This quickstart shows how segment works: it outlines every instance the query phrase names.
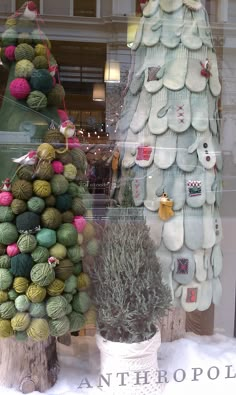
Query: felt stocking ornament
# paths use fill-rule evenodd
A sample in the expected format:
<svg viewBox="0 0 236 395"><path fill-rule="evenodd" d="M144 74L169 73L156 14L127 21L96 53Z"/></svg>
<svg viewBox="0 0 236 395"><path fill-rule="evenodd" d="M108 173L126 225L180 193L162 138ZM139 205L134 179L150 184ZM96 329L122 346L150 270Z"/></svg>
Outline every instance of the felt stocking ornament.
<svg viewBox="0 0 236 395"><path fill-rule="evenodd" d="M168 49L166 57L166 65L165 72L163 78L163 83L166 88L176 91L184 88L187 71L188 57L188 52L186 48L181 44L175 49Z"/></svg>
<svg viewBox="0 0 236 395"><path fill-rule="evenodd" d="M136 137L133 132L129 128L127 138L125 143L125 149L124 156L122 162L122 166L127 169L133 167L135 163L135 158L137 146Z"/></svg>
<svg viewBox="0 0 236 395"><path fill-rule="evenodd" d="M143 167L148 167L152 164L154 156L156 139L156 136L152 135L149 130L148 124L147 123L144 129L143 129L141 133L138 134L138 144L135 162L138 166Z"/></svg>
<svg viewBox="0 0 236 395"><path fill-rule="evenodd" d="M188 152L188 148L193 144L196 139L196 135L195 131L191 128L190 128L185 132L177 135L177 151L176 162L178 166L182 171L187 172L193 172L197 164L198 160L196 151L195 150L192 154Z"/></svg>
<svg viewBox="0 0 236 395"><path fill-rule="evenodd" d="M128 92L124 100L123 110L121 113L121 115L118 123L117 128L118 133L122 136L122 140L124 141L126 136L124 135L128 132L129 126L134 116L135 112L136 111L139 99L139 95L133 96L128 90Z"/></svg>
<svg viewBox="0 0 236 395"><path fill-rule="evenodd" d="M143 11L143 16L147 17L148 18L152 17L157 11L159 6L159 0L152 0L151 2L150 0L144 8Z"/></svg>
<svg viewBox="0 0 236 395"><path fill-rule="evenodd" d="M213 268L213 273L214 277L218 277L221 273L223 268L223 258L221 248L219 244L217 244L213 247L212 251L211 260L211 264Z"/></svg>
<svg viewBox="0 0 236 395"><path fill-rule="evenodd" d="M201 75L202 68L201 63L201 61L207 58L207 52L206 47L202 47L198 50L194 51L188 51L188 66L185 84L188 89L192 92L198 93L204 91L206 87L208 80Z"/></svg>
<svg viewBox="0 0 236 395"><path fill-rule="evenodd" d="M211 205L215 203L216 196L215 195L215 191L213 190L213 186L215 182L215 170L213 169L209 169L211 170L205 170L205 176L206 194L206 202Z"/></svg>
<svg viewBox="0 0 236 395"><path fill-rule="evenodd" d="M160 6L164 12L168 13L172 13L176 11L181 7L182 7L182 0L160 0Z"/></svg>
<svg viewBox="0 0 236 395"><path fill-rule="evenodd" d="M153 211L157 211L159 208L160 203L160 199L156 194L157 189L159 189L163 184L163 171L159 168L154 163L148 168L147 172L146 185L146 198L144 202L144 205L148 210Z"/></svg>
<svg viewBox="0 0 236 395"><path fill-rule="evenodd" d="M216 239L216 243L220 243L222 241L223 235L222 222L219 211L218 207L215 204L214 211L214 226Z"/></svg>
<svg viewBox="0 0 236 395"><path fill-rule="evenodd" d="M215 305L219 305L219 304L221 300L222 294L222 286L219 277L215 278L214 277L212 281L213 287L213 295L212 300Z"/></svg>
<svg viewBox="0 0 236 395"><path fill-rule="evenodd" d="M163 232L163 241L166 247L167 248L171 251L177 251L183 246L184 238L183 216L183 210L175 211L175 215L165 222Z"/></svg>
<svg viewBox="0 0 236 395"><path fill-rule="evenodd" d="M202 283L201 284L201 293L199 301L198 309L199 311L203 311L207 310L210 306L212 302L213 290L212 280L207 280Z"/></svg>
<svg viewBox="0 0 236 395"><path fill-rule="evenodd" d="M187 204L191 207L194 208L200 207L204 205L206 198L205 172L205 171L202 166L197 166L193 172L191 173L186 173L185 176L186 199Z"/></svg>
<svg viewBox="0 0 236 395"><path fill-rule="evenodd" d="M144 85L146 89L149 93L155 93L159 91L162 87L163 85L163 81L162 74L164 74L164 70L165 58L167 50L166 49L163 45L160 45L156 47L150 48L148 48L147 52L150 57L153 61L153 63L146 68L145 73L145 83Z"/></svg>
<svg viewBox="0 0 236 395"><path fill-rule="evenodd" d="M204 260L204 249L194 250L194 258L196 266L196 270L195 275L196 279L198 282L202 282L206 280L207 278L207 271L205 267Z"/></svg>
<svg viewBox="0 0 236 395"><path fill-rule="evenodd" d="M219 96L221 91L221 87L219 79L219 74L217 65L217 61L215 51L211 49L209 49L208 52L208 56L210 67L210 71L211 73L209 81L210 90L213 96L217 97Z"/></svg>
<svg viewBox="0 0 236 395"><path fill-rule="evenodd" d="M134 175L131 185L132 185L132 193L133 199L135 206L141 206L143 203L145 198L146 192L146 170L136 165L133 169Z"/></svg>
<svg viewBox="0 0 236 395"><path fill-rule="evenodd" d="M190 92L185 88L177 92L169 91L168 94L168 101L169 105L168 114L168 125L170 129L176 132L180 133L186 131L190 127L191 123L191 117L190 96Z"/></svg>
<svg viewBox="0 0 236 395"><path fill-rule="evenodd" d="M175 14L169 13L163 13L162 20L162 29L161 40L162 44L168 48L176 48L179 44L180 42L183 25L183 7L180 7L179 10L174 13Z"/></svg>
<svg viewBox="0 0 236 395"><path fill-rule="evenodd" d="M173 253L173 259L174 269L173 276L174 280L180 284L184 285L188 284L193 280L195 271L195 263L192 251L187 248L188 247L183 246L180 251Z"/></svg>
<svg viewBox="0 0 236 395"><path fill-rule="evenodd" d="M203 212L202 208L192 208L187 205L185 205L184 212L184 229L185 243L188 248L193 250L197 250L202 248L203 240Z"/></svg>
<svg viewBox="0 0 236 395"><path fill-rule="evenodd" d="M185 47L191 50L197 50L201 48L202 46L202 41L200 37L199 36L197 23L193 16L193 14L191 10L186 10L184 20L184 24L181 39L182 42Z"/></svg>
<svg viewBox="0 0 236 395"><path fill-rule="evenodd" d="M158 10L154 15L145 20L144 25L143 36L142 41L142 45L149 47L156 46L158 43L160 39L161 33L161 29L153 30L153 28L160 20L160 14Z"/></svg>
<svg viewBox="0 0 236 395"><path fill-rule="evenodd" d="M165 110L163 114L162 113L160 117L160 112L161 112L166 108L168 100L167 95L167 91L165 87L164 86L161 90L156 93L155 92L152 96L151 109L148 123L149 127L150 130L152 134L161 134L165 132L167 130L168 126L167 114L167 110Z"/></svg>
<svg viewBox="0 0 236 395"><path fill-rule="evenodd" d="M205 91L201 93L192 93L191 96L191 109L192 121L192 125L194 129L200 132L205 132L208 128L209 123L208 112L208 101L206 92Z"/></svg>
<svg viewBox="0 0 236 395"><path fill-rule="evenodd" d="M208 205L206 202L203 207L203 241L202 248L207 249L211 249L214 245L216 240L215 236L214 221L214 206L212 205Z"/></svg>
<svg viewBox="0 0 236 395"><path fill-rule="evenodd" d="M141 131L144 127L149 117L150 110L151 106L151 95L147 92L145 88L143 88L140 94L139 99L138 105L135 113L131 123L130 124L130 129L134 132L132 133L137 133Z"/></svg>
<svg viewBox="0 0 236 395"><path fill-rule="evenodd" d="M152 211L149 210L144 207L144 217L146 221L146 225L148 226L150 230L149 232L150 236L154 243L157 248L159 248L161 243L163 227L163 222L158 216L156 212Z"/></svg>
<svg viewBox="0 0 236 395"><path fill-rule="evenodd" d="M163 243L161 243L160 248L157 249L156 254L157 257L160 263L162 271L162 277L163 283L167 285L170 289L173 296L172 281L172 274L173 268L172 255L170 251L165 247Z"/></svg>
<svg viewBox="0 0 236 395"><path fill-rule="evenodd" d="M199 301L201 297L201 284L195 281L192 281L191 283L185 286L182 285L178 288L177 289L175 293L175 296L181 298L181 304L183 308L186 312L191 312L198 309Z"/></svg>
<svg viewBox="0 0 236 395"><path fill-rule="evenodd" d="M207 47L212 48L213 46L211 31L209 25L208 26L207 16L206 12L204 8L201 8L199 11L194 13L194 17L196 20L198 27L199 35L202 41Z"/></svg>

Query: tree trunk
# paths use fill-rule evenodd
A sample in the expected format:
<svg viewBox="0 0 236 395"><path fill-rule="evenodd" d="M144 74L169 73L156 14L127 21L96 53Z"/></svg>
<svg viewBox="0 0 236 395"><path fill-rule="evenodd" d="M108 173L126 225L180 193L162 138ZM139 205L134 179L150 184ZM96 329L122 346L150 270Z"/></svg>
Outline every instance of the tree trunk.
<svg viewBox="0 0 236 395"><path fill-rule="evenodd" d="M161 341L164 342L170 342L184 337L186 332L185 328L186 322L186 315L185 311L181 308L173 308L168 311L168 314L164 317L163 318L160 323L161 333Z"/></svg>
<svg viewBox="0 0 236 395"><path fill-rule="evenodd" d="M0 385L11 388L12 387L24 393L29 393L35 391L44 392L54 385L57 379L57 375L59 370L56 347L56 340L51 337L47 341L39 342L34 342L30 340L23 342L16 341L14 338L5 339L1 339L0 344Z"/></svg>

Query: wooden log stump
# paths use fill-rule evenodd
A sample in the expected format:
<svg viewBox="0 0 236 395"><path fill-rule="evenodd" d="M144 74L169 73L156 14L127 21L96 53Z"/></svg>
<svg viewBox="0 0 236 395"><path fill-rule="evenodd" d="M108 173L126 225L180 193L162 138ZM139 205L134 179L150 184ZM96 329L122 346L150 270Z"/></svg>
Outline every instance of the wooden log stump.
<svg viewBox="0 0 236 395"><path fill-rule="evenodd" d="M0 385L10 388L12 387L25 394L35 391L45 392L55 384L59 370L56 347L56 340L51 337L46 341L40 342L33 342L31 339L24 342L20 342L12 338L0 340Z"/></svg>
<svg viewBox="0 0 236 395"><path fill-rule="evenodd" d="M185 328L186 322L186 315L185 311L181 308L177 307L179 308L173 308L169 310L167 315L162 319L160 323L161 335L161 341L164 342L171 342L175 340L177 340L184 337L186 332Z"/></svg>

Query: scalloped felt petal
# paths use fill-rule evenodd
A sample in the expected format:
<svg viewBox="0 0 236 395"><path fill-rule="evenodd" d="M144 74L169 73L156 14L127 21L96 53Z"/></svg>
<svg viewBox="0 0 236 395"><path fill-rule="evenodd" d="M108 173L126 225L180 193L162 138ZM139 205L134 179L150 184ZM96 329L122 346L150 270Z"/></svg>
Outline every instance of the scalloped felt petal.
<svg viewBox="0 0 236 395"><path fill-rule="evenodd" d="M198 308L199 311L203 311L207 310L210 306L212 302L213 290L212 280L207 280L201 283L201 293L199 301Z"/></svg>
<svg viewBox="0 0 236 395"><path fill-rule="evenodd" d="M214 204L216 199L215 190L213 189L215 181L215 168L208 170L205 169L205 174L206 192L206 203L210 204Z"/></svg>
<svg viewBox="0 0 236 395"><path fill-rule="evenodd" d="M129 127L130 124L134 116L139 100L139 95L133 96L129 90L127 94L125 97L123 107L117 127L117 133L119 133L123 135L123 139L124 141L124 134L128 131Z"/></svg>
<svg viewBox="0 0 236 395"><path fill-rule="evenodd" d="M138 146L137 139L133 132L129 128L125 144L125 149L124 156L122 162L122 167L126 168L127 169L133 167L135 163L135 158L137 147Z"/></svg>
<svg viewBox="0 0 236 395"><path fill-rule="evenodd" d="M220 243L222 240L223 236L223 232L222 221L220 215L219 210L215 205L214 210L214 223L215 229L216 243Z"/></svg>
<svg viewBox="0 0 236 395"><path fill-rule="evenodd" d="M180 42L184 21L183 23L183 18L184 12L182 7L174 13L173 14L163 13L162 20L162 27L161 40L162 44L168 48L176 48Z"/></svg>
<svg viewBox="0 0 236 395"><path fill-rule="evenodd" d="M198 10L201 8L202 8L201 0L183 0L183 4L184 4L191 10L197 11Z"/></svg>
<svg viewBox="0 0 236 395"><path fill-rule="evenodd" d="M163 234L163 241L165 245L166 248L173 252L177 251L181 248L182 248L184 241L184 236L183 215L183 210L178 210L180 211L175 211L175 215L169 219L169 220L164 223Z"/></svg>
<svg viewBox="0 0 236 395"><path fill-rule="evenodd" d="M188 248L193 250L197 250L202 248L203 240L203 209L201 208L192 208L187 205L185 205L184 210L184 227L185 243Z"/></svg>
<svg viewBox="0 0 236 395"><path fill-rule="evenodd" d="M173 211L177 211L181 210L184 206L185 200L185 182L184 173L179 169L177 165L174 165L164 172L164 180L162 193L164 189L164 191L173 201L174 202L173 207ZM159 189L158 191L158 195L160 195L161 190Z"/></svg>
<svg viewBox="0 0 236 395"><path fill-rule="evenodd" d="M158 213L149 210L144 207L144 217L146 221L146 224L149 228L150 229L149 234L154 243L157 248L159 248L161 243L163 226L163 220L162 222L157 214Z"/></svg>
<svg viewBox="0 0 236 395"><path fill-rule="evenodd" d="M194 51L188 51L188 65L186 79L185 83L187 88L192 92L198 93L203 91L207 88L206 87L208 81L207 78L206 78L201 75L202 67L200 62L204 62L206 60L207 56L207 51L206 47L202 47L201 49Z"/></svg>
<svg viewBox="0 0 236 395"><path fill-rule="evenodd" d="M184 46L180 44L176 49L168 50L166 56L165 60L166 64L165 71L163 78L163 83L165 87L171 90L179 90L184 88L187 71L188 59L188 51Z"/></svg>
<svg viewBox="0 0 236 395"><path fill-rule="evenodd" d="M133 169L134 175L131 185L132 185L132 194L134 203L136 207L140 206L143 204L146 194L146 170L137 166L136 165Z"/></svg>
<svg viewBox="0 0 236 395"><path fill-rule="evenodd" d="M209 115L209 126L211 131L213 135L217 135L218 134L217 121L217 111L218 113L217 106L217 100L211 93L210 89L208 87L207 92L208 101Z"/></svg>
<svg viewBox="0 0 236 395"><path fill-rule="evenodd" d="M183 0L160 0L160 6L163 11L167 13L172 13L179 9L182 5L183 4Z"/></svg>
<svg viewBox="0 0 236 395"><path fill-rule="evenodd" d="M152 97L151 109L148 124L151 133L153 134L157 134L158 135L163 133L168 129L167 111L166 107L168 102L167 91L165 87L164 86L161 90L156 93L153 94ZM159 115L162 110L166 109L163 114Z"/></svg>
<svg viewBox="0 0 236 395"><path fill-rule="evenodd" d="M150 167L149 167L147 171L146 186L146 198L144 202L144 205L148 210L153 211L157 211L159 208L160 203L160 199L156 194L156 190L162 187L163 183L163 171L155 165L154 161Z"/></svg>
<svg viewBox="0 0 236 395"><path fill-rule="evenodd" d="M213 295L212 300L215 305L218 305L220 303L222 295L222 286L219 277L215 278L214 277L212 281L213 287Z"/></svg>
<svg viewBox="0 0 236 395"><path fill-rule="evenodd" d="M149 18L155 14L158 10L159 4L159 0L150 0L146 6L144 7L143 12L143 16L147 18Z"/></svg>
<svg viewBox="0 0 236 395"><path fill-rule="evenodd" d="M143 35L143 31L145 18L143 16L140 20L138 28L136 34L134 42L132 46L132 50L134 51L138 49L141 43Z"/></svg>
<svg viewBox="0 0 236 395"><path fill-rule="evenodd" d="M177 252L173 253L173 263L174 267L173 276L174 280L180 284L181 284L185 285L190 283L194 278L195 268L195 263L194 259L193 252L190 250L185 246L184 246Z"/></svg>
<svg viewBox="0 0 236 395"><path fill-rule="evenodd" d="M204 204L203 209L203 239L202 248L207 249L209 249L213 247L216 241L215 233L214 220L214 205L212 205Z"/></svg>
<svg viewBox="0 0 236 395"><path fill-rule="evenodd" d="M191 109L192 121L192 125L194 129L200 132L203 132L207 130L209 125L208 110L208 100L207 96L206 91L204 91L200 93L192 93L191 96Z"/></svg>
<svg viewBox="0 0 236 395"><path fill-rule="evenodd" d="M185 131L190 127L191 123L191 115L190 96L190 92L185 88L176 92L168 91L168 103L169 107L167 116L168 118L168 127L172 130L176 132L181 133Z"/></svg>
<svg viewBox="0 0 236 395"><path fill-rule="evenodd" d="M145 126L149 117L149 112L150 114L152 96L148 93L144 87L143 88L139 97L139 101L135 112L132 120L130 124L130 129L134 132L132 133L137 133L141 131Z"/></svg>
<svg viewBox="0 0 236 395"><path fill-rule="evenodd" d="M195 275L197 281L202 282L206 280L207 278L207 271L204 264L204 249L194 250L194 257L196 266L196 270Z"/></svg>
<svg viewBox="0 0 236 395"><path fill-rule="evenodd" d="M221 85L219 79L219 75L217 63L217 60L215 52L213 50L209 49L208 51L208 55L209 63L211 67L211 75L209 81L210 90L212 94L212 95L216 97L220 95L221 89Z"/></svg>
<svg viewBox="0 0 236 395"><path fill-rule="evenodd" d="M129 89L132 94L135 95L141 91L144 83L145 77L145 73L143 72L142 74L133 78L130 84Z"/></svg>
<svg viewBox="0 0 236 395"><path fill-rule="evenodd" d="M162 169L168 169L175 162L176 154L177 137L176 133L175 133L170 130L169 130L164 133L163 134L156 137L156 146L155 150L154 161L157 166Z"/></svg>
<svg viewBox="0 0 236 395"><path fill-rule="evenodd" d="M222 152L220 146L220 144L218 140L218 136L213 136L212 138L213 146L215 151L216 157L216 166L219 171L222 171L223 167L223 159Z"/></svg>
<svg viewBox="0 0 236 395"><path fill-rule="evenodd" d="M160 263L162 272L162 279L164 284L168 285L170 289L173 296L174 296L174 294L172 286L172 274L173 268L172 255L170 251L165 247L163 243L161 243L160 247L156 250L156 255Z"/></svg>
<svg viewBox="0 0 236 395"><path fill-rule="evenodd" d="M218 277L221 273L223 268L223 257L221 248L219 244L217 244L212 248L211 262L213 269L213 273L214 277Z"/></svg>
<svg viewBox="0 0 236 395"><path fill-rule="evenodd" d="M196 151L195 150L192 154L188 152L188 148L193 144L196 139L196 134L193 128L190 128L185 132L177 135L177 152L176 161L179 168L185 172L190 172L194 171L195 167L197 166L198 160Z"/></svg>
<svg viewBox="0 0 236 395"><path fill-rule="evenodd" d="M148 47L151 47L157 45L160 39L161 35L161 29L155 29L155 28L159 22L160 25L160 16L159 9L154 15L149 18L145 19L143 32L142 45L144 45Z"/></svg>
<svg viewBox="0 0 236 395"><path fill-rule="evenodd" d="M202 46L202 41L200 37L199 36L198 26L196 21L191 10L186 10L185 14L184 15L184 25L181 37L182 42L185 47L191 50L197 50L201 48Z"/></svg>
<svg viewBox="0 0 236 395"><path fill-rule="evenodd" d="M198 157L200 162L205 168L206 169L210 169L214 167L216 163L216 156L212 140L212 136L210 132L208 131L203 134L197 149Z"/></svg>
<svg viewBox="0 0 236 395"><path fill-rule="evenodd" d="M213 47L213 43L211 31L208 20L208 17L205 9L203 8L202 8L198 11L193 13L193 15L197 23L198 27L199 35L203 43L204 44L208 47L211 48Z"/></svg>
<svg viewBox="0 0 236 395"><path fill-rule="evenodd" d="M147 53L147 57L150 57L150 62L149 60L148 66L145 71L145 81L144 85L146 89L149 93L155 93L159 91L162 87L163 85L163 80L162 76L164 73L166 52L167 52L166 48L162 45L160 45L160 46L152 48L148 48Z"/></svg>

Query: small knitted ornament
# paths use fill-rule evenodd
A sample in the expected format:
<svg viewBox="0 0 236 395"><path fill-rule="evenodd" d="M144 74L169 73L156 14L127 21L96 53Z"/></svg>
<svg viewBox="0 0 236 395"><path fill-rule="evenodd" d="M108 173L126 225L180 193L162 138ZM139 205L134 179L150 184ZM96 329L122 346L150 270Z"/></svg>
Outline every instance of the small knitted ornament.
<svg viewBox="0 0 236 395"><path fill-rule="evenodd" d="M19 312L23 312L28 311L28 310L30 306L30 302L27 296L25 295L19 295L15 300L15 307Z"/></svg>
<svg viewBox="0 0 236 395"><path fill-rule="evenodd" d="M90 287L91 283L90 276L89 278L88 274L84 273L80 273L77 280L78 280L77 283L77 287L79 291L83 290L87 290Z"/></svg>
<svg viewBox="0 0 236 395"><path fill-rule="evenodd" d="M50 106L61 107L63 104L65 96L65 91L61 84L56 84L49 93L48 96L48 105Z"/></svg>
<svg viewBox="0 0 236 395"><path fill-rule="evenodd" d="M17 34L16 30L12 27L11 27L7 29L2 34L1 41L2 47L5 47L13 45L14 47L17 43Z"/></svg>
<svg viewBox="0 0 236 395"><path fill-rule="evenodd" d="M81 260L80 246L79 245L75 245L73 246L68 248L67 253L69 259L74 263L79 263Z"/></svg>
<svg viewBox="0 0 236 395"><path fill-rule="evenodd" d="M51 254L49 256L49 252L48 249L42 246L37 246L35 250L32 252L31 256L34 262L36 263L47 262L48 259Z"/></svg>
<svg viewBox="0 0 236 395"><path fill-rule="evenodd" d="M10 289L9 293L8 291L8 296L9 300L10 300L14 301L19 295L14 289Z"/></svg>
<svg viewBox="0 0 236 395"><path fill-rule="evenodd" d="M73 273L73 263L68 259L63 259L65 260L61 260L58 266L56 266L55 271L56 278L59 278L60 280L64 280L64 281L68 279Z"/></svg>
<svg viewBox="0 0 236 395"><path fill-rule="evenodd" d="M69 163L64 166L64 173L63 173L66 179L70 181L76 180L75 179L77 174L77 170L75 166L74 165Z"/></svg>
<svg viewBox="0 0 236 395"><path fill-rule="evenodd" d="M89 222L87 222L86 226L84 228L83 233L82 231L83 235L84 241L87 242L95 237L96 233L94 226Z"/></svg>
<svg viewBox="0 0 236 395"><path fill-rule="evenodd" d="M21 277L30 278L30 273L33 266L33 261L31 256L27 254L21 253L11 258L11 272L14 276L15 277Z"/></svg>
<svg viewBox="0 0 236 395"><path fill-rule="evenodd" d="M47 69L48 67L48 61L46 57L42 55L39 55L35 57L33 61L33 64L36 69Z"/></svg>
<svg viewBox="0 0 236 395"><path fill-rule="evenodd" d="M87 312L91 304L91 300L89 296L85 291L80 291L82 292L77 293L73 298L72 304L73 310L77 312L78 313L83 313Z"/></svg>
<svg viewBox="0 0 236 395"><path fill-rule="evenodd" d="M56 336L54 337L62 336L68 332L70 328L70 322L66 315L64 317L55 320L50 318L48 322L51 336Z"/></svg>
<svg viewBox="0 0 236 395"><path fill-rule="evenodd" d="M34 341L43 341L47 339L49 337L50 333L49 327L48 323L46 319L38 318L34 318L36 319L32 319L32 320L29 327L28 326L27 333L28 337L32 339Z"/></svg>
<svg viewBox="0 0 236 395"><path fill-rule="evenodd" d="M68 152L60 153L60 155L57 151L56 158L57 159L60 161L65 165L72 162L72 157L70 151L66 151Z"/></svg>
<svg viewBox="0 0 236 395"><path fill-rule="evenodd" d="M51 247L49 251L50 252L50 256L52 256L58 259L58 260L62 260L66 257L67 253L67 250L65 246L59 243L57 243Z"/></svg>
<svg viewBox="0 0 236 395"><path fill-rule="evenodd" d="M66 315L66 310L68 303L66 299L62 296L54 296L56 297L51 297L47 300L46 307L47 316L53 319L57 319L62 317Z"/></svg>
<svg viewBox="0 0 236 395"><path fill-rule="evenodd" d="M36 233L40 228L40 216L37 214L30 211L27 211L23 213L18 215L16 218L16 226L19 233Z"/></svg>
<svg viewBox="0 0 236 395"><path fill-rule="evenodd" d="M43 228L37 233L36 238L39 245L44 247L49 248L56 244L56 233L55 231L51 229Z"/></svg>
<svg viewBox="0 0 236 395"><path fill-rule="evenodd" d="M61 213L55 208L46 208L44 212L43 212L41 216L41 220L43 227L51 229L56 229L60 226L62 221L61 217Z"/></svg>
<svg viewBox="0 0 236 395"><path fill-rule="evenodd" d="M7 301L8 299L8 293L5 291L0 291L0 303L3 303Z"/></svg>
<svg viewBox="0 0 236 395"><path fill-rule="evenodd" d="M80 263L76 264L75 264L73 268L73 274L77 276L78 275L82 272L82 264Z"/></svg>
<svg viewBox="0 0 236 395"><path fill-rule="evenodd" d="M33 63L29 61L24 59L24 60L19 61L16 63L15 70L15 77L18 78L24 78L28 79L31 77L34 67Z"/></svg>
<svg viewBox="0 0 236 395"><path fill-rule="evenodd" d="M84 325L85 323L85 319L83 314L78 313L74 311L68 315L68 318L70 322L70 332L76 332L80 330Z"/></svg>
<svg viewBox="0 0 236 395"><path fill-rule="evenodd" d="M34 175L35 175L36 178L43 180L49 180L53 177L54 173L51 163L47 162L49 161L42 160L37 167L37 168Z"/></svg>
<svg viewBox="0 0 236 395"><path fill-rule="evenodd" d="M0 337L3 338L7 338L13 336L13 330L11 324L12 323L8 320L6 320L0 319Z"/></svg>
<svg viewBox="0 0 236 395"><path fill-rule="evenodd" d="M47 98L45 94L40 91L36 90L30 93L27 99L27 104L31 109L36 111L40 111L46 108L47 106Z"/></svg>
<svg viewBox="0 0 236 395"><path fill-rule="evenodd" d="M17 244L18 243L13 243L7 246L7 250L6 251L8 256L11 257L12 257L20 253L20 250Z"/></svg>
<svg viewBox="0 0 236 395"><path fill-rule="evenodd" d="M0 245L0 256L5 254L6 250L6 249L5 245L1 244Z"/></svg>
<svg viewBox="0 0 236 395"><path fill-rule="evenodd" d="M72 162L76 167L78 169L85 171L87 167L87 159L85 153L79 148L75 148L70 151L70 152L72 156Z"/></svg>
<svg viewBox="0 0 236 395"><path fill-rule="evenodd" d="M31 182L34 174L34 166L30 165L23 165L22 167L18 168L17 174L20 179L26 180Z"/></svg>
<svg viewBox="0 0 236 395"><path fill-rule="evenodd" d="M41 214L45 207L45 202L42 198L33 196L27 203L27 206L28 210L33 212L37 214Z"/></svg>
<svg viewBox="0 0 236 395"><path fill-rule="evenodd" d="M70 182L69 185L68 189L68 193L73 197L77 197L79 192L79 186L73 182Z"/></svg>
<svg viewBox="0 0 236 395"><path fill-rule="evenodd" d="M51 144L47 143L43 143L41 144L40 144L37 150L37 155L40 160L52 161L55 157L55 150L53 146Z"/></svg>
<svg viewBox="0 0 236 395"><path fill-rule="evenodd" d="M60 195L66 193L68 189L69 185L68 181L67 180L64 176L65 175L60 174L56 174L52 177L51 182L52 193L55 195Z"/></svg>
<svg viewBox="0 0 236 395"><path fill-rule="evenodd" d="M15 277L13 283L13 288L18 294L22 294L26 292L28 288L29 284L29 280L27 278L23 277Z"/></svg>
<svg viewBox="0 0 236 395"><path fill-rule="evenodd" d="M52 77L48 71L49 70L43 69L34 69L32 72L30 80L30 84L33 90L40 91L46 94L53 88L53 81Z"/></svg>
<svg viewBox="0 0 236 395"><path fill-rule="evenodd" d="M73 275L71 275L65 282L65 284L64 291L68 293L73 293L73 291L77 289L77 277Z"/></svg>
<svg viewBox="0 0 236 395"><path fill-rule="evenodd" d="M45 203L47 207L54 207L56 203L56 199L54 195L51 195L46 198L45 199Z"/></svg>
<svg viewBox="0 0 236 395"><path fill-rule="evenodd" d="M35 265L34 265L31 271L30 277L31 277L32 282L39 285L43 287L46 286L47 286L53 282L55 278L55 273L52 267L49 263L39 263Z"/></svg>
<svg viewBox="0 0 236 395"><path fill-rule="evenodd" d="M0 206L0 222L12 222L14 220L15 216L11 208L11 207L4 206Z"/></svg>
<svg viewBox="0 0 236 395"><path fill-rule="evenodd" d="M19 238L17 242L18 247L21 253L29 253L33 252L37 245L37 241L34 235L28 234L22 234Z"/></svg>
<svg viewBox="0 0 236 395"><path fill-rule="evenodd" d="M72 201L72 210L76 217L77 216L81 216L85 214L86 213L86 209L83 203L83 202L80 198L76 197L74 197Z"/></svg>
<svg viewBox="0 0 236 395"><path fill-rule="evenodd" d="M19 312L15 314L15 315L11 320L11 325L14 331L25 331L28 327L30 323L31 319L29 314L25 312Z"/></svg>
<svg viewBox="0 0 236 395"><path fill-rule="evenodd" d="M47 288L47 291L48 295L53 296L58 296L62 294L64 290L65 284L62 280L56 278Z"/></svg>
<svg viewBox="0 0 236 395"><path fill-rule="evenodd" d="M71 224L66 223L61 225L57 232L57 238L58 242L62 244L67 247L70 247L76 244L77 242L77 232L73 225Z"/></svg>
<svg viewBox="0 0 236 395"><path fill-rule="evenodd" d="M8 269L10 268L10 264L11 260L10 256L6 255L2 255L1 257L0 255L0 268Z"/></svg>
<svg viewBox="0 0 236 395"><path fill-rule="evenodd" d="M47 50L48 50L46 46L42 44L37 44L35 47L35 55L38 56L45 56L46 58L47 54Z"/></svg>
<svg viewBox="0 0 236 395"><path fill-rule="evenodd" d="M15 199L12 201L11 208L13 212L13 213L17 215L22 213L26 211L27 209L27 205L25 201L23 200L17 199Z"/></svg>
<svg viewBox="0 0 236 395"><path fill-rule="evenodd" d="M64 164L63 166L62 162L56 160L52 162L52 164L53 170L55 174L62 174L64 171Z"/></svg>
<svg viewBox="0 0 236 395"><path fill-rule="evenodd" d="M32 185L29 181L23 180L18 180L14 182L12 186L12 193L15 199L25 200L29 200L32 196L33 192Z"/></svg>
<svg viewBox="0 0 236 395"><path fill-rule="evenodd" d="M10 83L9 88L11 96L18 100L22 100L28 97L30 93L31 89L29 84L27 80L23 78L16 78Z"/></svg>
<svg viewBox="0 0 236 395"><path fill-rule="evenodd" d="M6 319L10 319L14 317L17 312L16 309L14 302L10 301L8 301L6 302L1 304L0 307L0 314L1 318Z"/></svg>
<svg viewBox="0 0 236 395"><path fill-rule="evenodd" d="M51 195L51 186L49 182L47 181L41 180L37 180L33 182L33 190L36 196L43 198L45 198Z"/></svg>
<svg viewBox="0 0 236 395"><path fill-rule="evenodd" d="M68 210L62 213L62 223L72 223L74 219L74 215L72 211L70 210Z"/></svg>
<svg viewBox="0 0 236 395"><path fill-rule="evenodd" d="M99 244L97 240L95 239L93 239L89 241L86 247L86 252L87 250L88 255L95 256L99 255L98 254L99 248Z"/></svg>
<svg viewBox="0 0 236 395"><path fill-rule="evenodd" d="M46 289L36 284L30 284L26 292L26 294L30 301L34 303L42 303L46 296Z"/></svg>
<svg viewBox="0 0 236 395"><path fill-rule="evenodd" d="M44 142L47 143L51 144L53 147L57 149L63 146L64 146L65 142L65 138L58 130L52 129L50 130L48 130L44 138Z"/></svg>
<svg viewBox="0 0 236 395"><path fill-rule="evenodd" d="M15 50L15 57L16 61L25 60L23 59L31 61L33 60L35 56L35 52L33 47L31 45L24 43L17 45L17 46Z"/></svg>
<svg viewBox="0 0 236 395"><path fill-rule="evenodd" d="M14 224L6 222L2 223L0 223L0 243L6 245L12 244L12 243L16 242L18 238L18 234L16 226Z"/></svg>
<svg viewBox="0 0 236 395"><path fill-rule="evenodd" d="M41 302L43 303L31 303L30 305L29 312L31 316L31 317L36 318L42 318L46 316L46 308L45 303Z"/></svg>
<svg viewBox="0 0 236 395"><path fill-rule="evenodd" d="M22 34L21 32L18 36L18 44L26 43L27 44L31 44L32 42L32 38L30 34L31 33L24 32Z"/></svg>

